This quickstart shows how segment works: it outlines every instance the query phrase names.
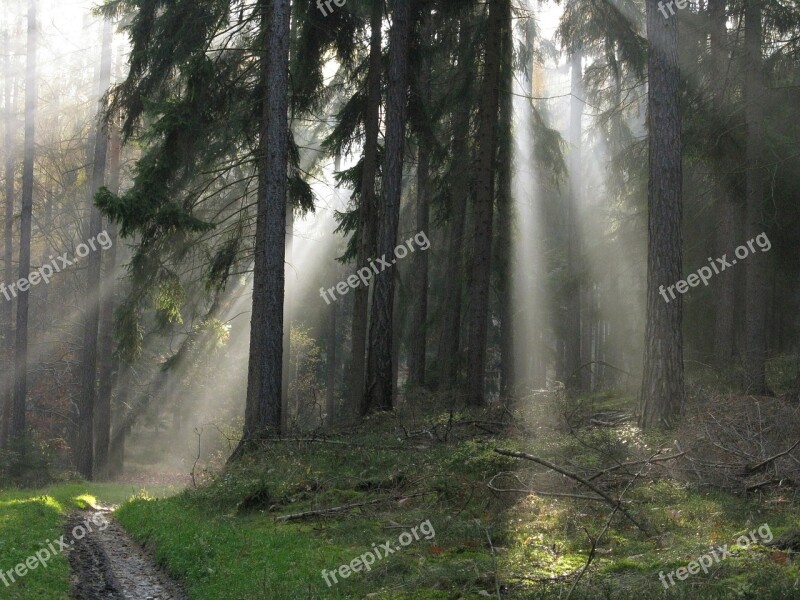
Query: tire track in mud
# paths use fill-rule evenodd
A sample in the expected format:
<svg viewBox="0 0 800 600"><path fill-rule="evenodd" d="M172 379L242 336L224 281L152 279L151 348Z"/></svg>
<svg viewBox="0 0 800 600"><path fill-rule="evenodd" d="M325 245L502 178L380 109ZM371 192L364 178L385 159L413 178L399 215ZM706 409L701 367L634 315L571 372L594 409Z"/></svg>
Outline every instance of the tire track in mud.
<svg viewBox="0 0 800 600"><path fill-rule="evenodd" d="M76 600L189 600L180 586L159 569L143 549L133 541L118 523L114 520L110 509L101 509L75 512L68 519L64 538L69 546L68 554L72 570L71 595ZM85 532L79 539L75 532L79 530ZM108 523L102 529L96 525L100 522Z"/></svg>

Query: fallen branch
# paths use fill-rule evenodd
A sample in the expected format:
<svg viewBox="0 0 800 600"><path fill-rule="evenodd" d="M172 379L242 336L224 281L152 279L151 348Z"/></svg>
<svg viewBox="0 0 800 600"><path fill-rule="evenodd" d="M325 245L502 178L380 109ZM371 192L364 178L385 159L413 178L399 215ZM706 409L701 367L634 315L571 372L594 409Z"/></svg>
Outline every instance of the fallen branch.
<svg viewBox="0 0 800 600"><path fill-rule="evenodd" d="M757 483L746 486L746 492L757 490L775 484L781 484L784 482L791 482L786 478L774 478L776 479L771 479Z"/></svg>
<svg viewBox="0 0 800 600"><path fill-rule="evenodd" d="M431 494L434 491L426 491L408 495L393 496L375 499L367 501L352 503L340 506L308 511L280 516L275 518L275 522L284 522L298 520L320 516L329 516L343 513L357 508L389 502L413 498Z"/></svg>
<svg viewBox="0 0 800 600"><path fill-rule="evenodd" d="M666 456L659 458L654 458L650 460L642 460L623 463L605 469L595 474L588 478L588 481L591 481L610 472L621 468L647 463L662 462L675 459L685 455L685 451L680 453Z"/></svg>
<svg viewBox="0 0 800 600"><path fill-rule="evenodd" d="M532 494L545 497L565 497L584 500L601 501L605 502L604 498L597 496L591 496L578 494L551 492L545 492L523 488L499 488L494 485L494 479L503 475L513 476L521 485L522 483L514 473L502 472L496 475L486 484L489 489L498 492L513 492L527 494Z"/></svg>
<svg viewBox="0 0 800 600"><path fill-rule="evenodd" d="M526 453L500 448L495 448L495 452L502 455L528 460L539 464L557 472L587 487L600 496L611 506L618 509L628 520L649 537L649 531L642 525L621 505L621 501L615 500L596 486L581 476L566 470L541 458Z"/></svg>
<svg viewBox="0 0 800 600"><path fill-rule="evenodd" d="M786 450L764 460L757 464L753 466L747 466L745 472L749 475L755 473L759 471L775 460L790 453L793 450L800 444L800 438L792 446Z"/></svg>
<svg viewBox="0 0 800 600"><path fill-rule="evenodd" d="M584 527L584 530L589 538L591 546L587 561L578 574L571 586L565 600L569 600L581 579L588 569L596 554L596 548L602 538L608 530L618 509L623 511L621 503L622 498L635 481L639 478L641 474L649 464L649 460L644 464L630 481L626 485L619 497L619 501L609 516L603 529L596 538L592 538L588 531Z"/></svg>

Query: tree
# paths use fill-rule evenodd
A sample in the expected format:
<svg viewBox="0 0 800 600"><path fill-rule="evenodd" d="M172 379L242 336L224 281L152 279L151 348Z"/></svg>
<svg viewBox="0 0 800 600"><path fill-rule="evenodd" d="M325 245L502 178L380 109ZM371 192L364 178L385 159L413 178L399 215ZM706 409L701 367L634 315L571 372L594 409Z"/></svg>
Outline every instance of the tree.
<svg viewBox="0 0 800 600"><path fill-rule="evenodd" d="M101 301L100 286L102 254L96 251L89 254L88 261L86 295L90 300L84 317L83 352L81 375L81 394L79 400L78 438L75 452L78 471L85 478L89 480L94 479L94 412L97 393L97 348ZM108 134L105 122L101 116L104 112L104 106L101 99L95 138L91 187L89 193L89 224L86 239L95 239L102 232L102 218L100 212L94 204L94 194L104 186L108 145ZM110 21L105 20L103 26L100 67L98 83L98 95L102 100L110 84L112 27Z"/></svg>
<svg viewBox="0 0 800 600"><path fill-rule="evenodd" d="M21 201L19 266L18 271L20 280L27 279L30 273L31 253L31 241L35 148L35 123L38 87L37 82L36 59L38 38L36 16L36 0L29 0L27 20L27 43L25 95L24 148ZM11 437L19 441L26 434L26 406L27 386L29 289L19 291L15 337L15 374L14 397L11 421Z"/></svg>
<svg viewBox="0 0 800 600"><path fill-rule="evenodd" d="M471 149L469 143L471 104L463 99L472 97L470 69L473 63L467 25L470 21L463 16L459 22L456 81L454 85L453 108L451 112L452 129L451 154L453 158L453 170L448 178L453 180L448 227L447 270L450 276L446 279L442 310L442 324L437 359L440 371L440 388L446 390L456 387L461 343L462 300L464 284L464 241L467 202L470 194L471 182Z"/></svg>
<svg viewBox="0 0 800 600"><path fill-rule="evenodd" d="M12 63L11 54L10 34L5 34L4 39L4 118L5 162L5 200L4 223L4 280L10 283L13 279L13 221L14 199L14 156L12 151L14 136L14 115L12 103L12 93L15 83L11 68ZM0 447L6 448L8 440L13 398L14 383L13 316L13 296L7 299L0 297L0 322L3 345L2 351L3 361L3 376L0 382L2 389L2 430L0 430Z"/></svg>
<svg viewBox="0 0 800 600"><path fill-rule="evenodd" d="M249 443L268 433L281 433L284 305L285 277L284 262L286 246L286 203L289 138L288 113L288 87L290 12L290 0L259 0L265 54L262 67L265 86L261 130L261 162L260 175L262 179L258 201L253 284L253 299L247 395L243 444Z"/></svg>
<svg viewBox="0 0 800 600"><path fill-rule="evenodd" d="M358 226L356 234L358 242L356 262L357 270L366 267L369 259L373 257L376 249L376 221L377 213L375 184L378 162L378 139L380 124L382 67L382 34L383 0L373 0L370 15L370 47L367 80L367 103L364 126L364 146L362 176L360 184L360 200L358 208ZM364 285L354 291L352 327L352 356L349 386L351 414L362 414L366 411L365 396L365 368L369 307L369 289Z"/></svg>
<svg viewBox="0 0 800 600"><path fill-rule="evenodd" d="M326 423L327 427L334 427L336 420L336 383L337 353L336 349L337 343L337 315L338 307L336 303L332 303L328 310L328 330L326 352Z"/></svg>
<svg viewBox="0 0 800 600"><path fill-rule="evenodd" d="M746 0L745 5L745 54L746 58L745 91L745 117L747 126L746 151L746 236L752 240L764 231L764 220L763 215L765 182L764 159L764 115L763 111L764 93L762 54L762 9L760 0ZM766 349L766 328L767 294L766 285L768 265L766 256L761 252L756 252L746 260L746 279L745 308L746 312L746 371L748 379L748 391L752 394L764 394L768 392L765 371Z"/></svg>
<svg viewBox="0 0 800 600"><path fill-rule="evenodd" d="M719 216L719 223L716 229L716 246L717 256L732 256L734 251L735 219L738 206L732 201L731 178L726 172L732 171L730 153L731 141L725 134L729 127L725 117L730 111L725 95L727 66L726 21L726 0L709 0L708 5L710 58L711 70L711 107L720 122L719 133L715 138L721 140L717 151L719 172L713 183L715 211ZM735 273L725 271L719 274L716 285L714 336L714 363L719 368L727 368L733 358L734 332L735 284Z"/></svg>
<svg viewBox="0 0 800 600"><path fill-rule="evenodd" d="M427 326L428 316L429 252L419 252L414 255L412 306L408 362L409 373L408 384L414 387L421 387L425 385L426 375ZM429 208L432 191L431 158L430 144L425 135L418 135L417 191L416 189L416 232L429 232ZM432 19L430 7L426 7L423 14L421 30L422 58L419 87L422 94L420 101L426 113L429 112L432 99L430 46L432 37Z"/></svg>
<svg viewBox="0 0 800 600"><path fill-rule="evenodd" d="M112 394L119 364L114 346L114 311L117 303L115 282L117 255L117 224L109 221L107 231L111 244L105 255L105 283L101 299L98 376L98 387L95 441L95 471L98 479L107 479L111 429L111 414ZM108 190L115 195L119 193L121 141L116 119L113 119L109 131L108 166Z"/></svg>
<svg viewBox="0 0 800 600"><path fill-rule="evenodd" d="M386 162L384 170L382 202L378 208L377 255L388 261L393 260L399 220L405 138L405 120L407 101L408 62L411 28L411 0L395 0L393 8L393 23L390 31L388 89L385 143L386 151ZM369 339L367 382L365 397L365 412L393 409L393 328L395 277L395 269L389 268L375 276Z"/></svg>
<svg viewBox="0 0 800 600"><path fill-rule="evenodd" d="M580 194L581 136L581 121L583 106L581 97L582 83L582 53L578 51L572 53L571 64L571 85L569 139L570 149L569 158L569 190L567 195L566 218L567 266L568 277L566 295L566 310L564 376L566 385L574 389L581 389L582 346L581 341L582 324L581 319L581 297L582 287L580 230L578 226Z"/></svg>
<svg viewBox="0 0 800 600"><path fill-rule="evenodd" d="M499 102L500 75L502 66L502 41L504 28L510 26L510 5L508 0L490 0L483 79L480 100L478 134L478 151L476 193L474 212L473 258L471 284L471 301L468 321L467 386L467 403L479 407L485 403L484 391L489 311L489 291L491 267L494 207L494 182Z"/></svg>
<svg viewBox="0 0 800 600"><path fill-rule="evenodd" d="M682 211L681 126L679 111L678 18L665 19L658 9L658 0L647 0L646 17L649 46L648 63L648 132L649 150L647 283L645 344L639 422L642 427L669 426L682 411L685 396L683 364L682 295L666 301L659 292L659 287L673 284L681 279L682 257L681 223Z"/></svg>
<svg viewBox="0 0 800 600"><path fill-rule="evenodd" d="M499 124L497 205L497 220L496 271L500 326L500 397L503 404L509 405L513 395L515 383L514 332L513 309L513 288L512 281L514 276L512 267L513 253L514 208L512 191L513 95L513 37L511 27L507 26L503 29L502 50L502 67Z"/></svg>

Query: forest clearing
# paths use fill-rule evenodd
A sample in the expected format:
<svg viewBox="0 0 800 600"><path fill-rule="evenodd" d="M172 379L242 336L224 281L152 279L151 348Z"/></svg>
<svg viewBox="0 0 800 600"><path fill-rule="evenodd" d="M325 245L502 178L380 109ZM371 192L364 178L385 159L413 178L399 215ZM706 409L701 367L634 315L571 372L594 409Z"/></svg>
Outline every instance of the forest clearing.
<svg viewBox="0 0 800 600"><path fill-rule="evenodd" d="M800 4L795 0L3 0L0 18L0 238L0 600L507 599L800 599L800 319Z"/></svg>

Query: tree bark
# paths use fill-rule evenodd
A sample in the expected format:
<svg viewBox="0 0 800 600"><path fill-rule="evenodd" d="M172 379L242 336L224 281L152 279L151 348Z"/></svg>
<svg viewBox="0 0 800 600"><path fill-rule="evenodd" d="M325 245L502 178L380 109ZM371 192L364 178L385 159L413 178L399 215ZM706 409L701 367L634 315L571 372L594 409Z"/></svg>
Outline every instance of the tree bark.
<svg viewBox="0 0 800 600"><path fill-rule="evenodd" d="M569 189L566 208L567 216L566 230L567 238L567 265L568 279L565 302L566 306L565 367L564 374L566 387L576 390L584 389L584 378L581 367L587 357L582 357L582 333L587 323L582 323L581 300L586 298L581 265L582 257L578 219L580 199L581 155L581 126L583 107L582 98L582 53L577 51L572 55L569 139Z"/></svg>
<svg viewBox="0 0 800 600"><path fill-rule="evenodd" d="M337 358L337 313L338 307L336 303L332 303L328 309L328 336L326 354L326 425L330 428L334 426L336 420L335 405L335 393Z"/></svg>
<svg viewBox="0 0 800 600"><path fill-rule="evenodd" d="M410 387L424 387L426 380L427 330L428 310L429 258L428 251L419 251L414 254L412 312L411 316L408 366L409 370L408 383ZM418 144L417 193L416 200L416 231L429 233L429 208L432 191L430 147L427 140L421 135ZM432 18L430 8L426 8L423 16L421 31L423 50L421 69L421 79L419 87L423 95L421 102L426 108L430 108L432 99L430 45L432 34Z"/></svg>
<svg viewBox="0 0 800 600"><path fill-rule="evenodd" d="M377 212L375 186L377 167L378 138L380 126L381 88L382 70L382 36L383 0L373 0L370 24L371 32L369 64L367 79L367 109L365 120L364 160L360 193L358 228L356 233L358 241L357 270L366 267L370 258L375 255L376 245L376 218ZM352 416L365 413L365 381L366 347L369 313L369 286L359 286L354 291L352 327L352 357L349 384L349 394L350 402L348 410Z"/></svg>
<svg viewBox="0 0 800 600"><path fill-rule="evenodd" d="M479 112L477 183L474 216L473 256L467 358L467 404L478 407L485 403L484 390L486 363L489 311L489 293L491 266L494 207L494 177L497 142L496 130L498 117L503 28L509 26L510 8L508 0L489 0L489 8L487 45Z"/></svg>
<svg viewBox="0 0 800 600"><path fill-rule="evenodd" d="M728 367L733 359L734 347L735 274L725 271L718 274L715 286L714 363L719 370ZM725 99L725 84L727 69L726 28L726 0L709 0L708 5L710 53L713 67L711 96L712 108L716 115L725 115L730 110ZM733 257L735 230L735 213L737 208L731 197L730 176L726 173L732 169L729 150L726 145L719 148L721 172L714 180L714 204L720 220L716 230L715 248L718 256Z"/></svg>
<svg viewBox="0 0 800 600"><path fill-rule="evenodd" d="M500 125L500 135L498 155L498 187L497 191L498 217L496 256L497 270L497 291L499 307L500 329L500 399L506 406L510 405L515 385L515 372L512 271L512 235L514 223L514 209L512 193L512 125L513 41L511 28L507 26L503 29L502 46L502 77L499 121Z"/></svg>
<svg viewBox="0 0 800 600"><path fill-rule="evenodd" d="M453 109L453 130L452 153L456 164L452 192L447 261L449 277L445 283L445 291L441 333L437 360L440 370L440 388L446 390L454 388L457 384L457 380L461 342L462 298L464 275L464 241L467 202L470 190L470 164L471 160L468 139L470 127L470 111L468 102L463 102ZM466 32L467 19L461 19L460 24L458 57L459 87L468 97L469 69L469 38Z"/></svg>
<svg viewBox="0 0 800 600"><path fill-rule="evenodd" d="M20 226L19 279L27 278L30 272L32 215L35 149L35 120L37 105L37 83L36 60L38 36L36 17L36 0L29 0L28 7L27 53L26 64L24 138L24 150ZM27 387L29 290L20 291L18 298L15 338L15 380L11 424L11 437L20 441L26 433L26 403Z"/></svg>
<svg viewBox="0 0 800 600"><path fill-rule="evenodd" d="M764 90L762 55L762 8L759 0L748 0L745 4L745 45L747 70L745 82L745 108L747 128L746 159L747 170L746 181L746 237L751 240L764 231L763 215L765 182L764 163L764 116L763 112ZM766 355L767 260L763 252L756 252L747 257L745 268L746 280L746 372L748 380L748 391L752 394L766 394L767 390L765 367Z"/></svg>
<svg viewBox="0 0 800 600"><path fill-rule="evenodd" d="M99 381L98 388L95 451L96 474L99 479L107 479L111 430L112 393L120 364L116 356L113 337L114 331L114 313L117 303L115 278L118 234L116 222L108 221L106 229L112 244L106 252L105 261L105 284L102 299L100 320ZM109 133L108 167L109 171L107 188L116 195L119 190L121 139L118 126L114 122Z"/></svg>
<svg viewBox="0 0 800 600"><path fill-rule="evenodd" d="M405 121L407 101L408 64L411 28L411 0L395 0L392 26L390 31L386 142L386 164L384 169L382 202L378 208L378 222L377 255L390 262L394 260L394 249L396 245L402 187L403 164L405 141ZM393 409L393 328L395 276L393 267L384 270L376 275L373 287L372 316L369 331L369 351L367 370L367 385L365 393L366 412Z"/></svg>
<svg viewBox="0 0 800 600"><path fill-rule="evenodd" d="M265 435L281 433L283 350L286 232L286 207L288 148L288 70L290 23L290 0L260 0L266 54L263 66L265 85L262 128L261 161L262 193L258 203L250 346L246 411L243 444L248 444Z"/></svg>
<svg viewBox="0 0 800 600"><path fill-rule="evenodd" d="M88 254L87 284L86 295L89 301L85 317L83 339L83 353L81 377L81 395L79 400L78 435L76 451L76 464L78 471L86 480L94 479L94 412L97 393L97 355L101 300L100 287L102 256L101 251L97 250ZM94 195L104 185L108 145L108 134L103 115L105 106L102 99L110 84L112 26L110 21L105 20L103 26L98 93L100 103L97 119L91 186L88 199L90 219L86 240L96 239L102 230L102 217L94 202Z"/></svg>
<svg viewBox="0 0 800 600"><path fill-rule="evenodd" d="M289 425L290 404L289 391L290 378L288 375L291 363L291 331L293 315L292 309L294 305L293 298L294 286L288 284L288 279L294 268L292 264L293 258L294 216L293 208L288 206L286 216L286 240L285 245L286 249L285 262L286 266L285 275L284 323L283 342L283 368L281 423L281 430L286 431Z"/></svg>
<svg viewBox="0 0 800 600"><path fill-rule="evenodd" d="M646 0L647 33L649 42L648 65L648 124L649 146L648 221L648 241L646 326L639 422L642 427L669 426L682 411L685 397L683 364L682 299L680 293L666 301L659 292L659 287L672 285L681 279L682 257L681 223L682 213L681 127L679 111L678 18L664 19L658 8L658 0Z"/></svg>

